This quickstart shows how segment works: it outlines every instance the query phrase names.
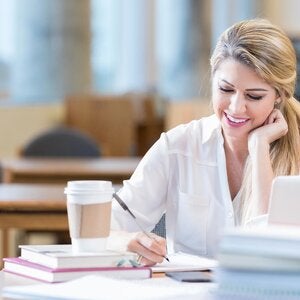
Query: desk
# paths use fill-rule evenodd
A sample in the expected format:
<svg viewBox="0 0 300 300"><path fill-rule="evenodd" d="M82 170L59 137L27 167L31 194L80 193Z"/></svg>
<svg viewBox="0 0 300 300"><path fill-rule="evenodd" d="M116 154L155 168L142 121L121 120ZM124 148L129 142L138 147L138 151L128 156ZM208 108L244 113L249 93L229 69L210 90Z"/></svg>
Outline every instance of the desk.
<svg viewBox="0 0 300 300"><path fill-rule="evenodd" d="M119 157L121 158L111 157L113 158L79 159L53 158L55 159L28 158L8 159L1 160L1 163L3 175L3 182L8 183L65 183L69 180L82 180L87 179L110 180L114 183L122 183L123 179L128 179L134 171L140 161L140 157Z"/></svg>
<svg viewBox="0 0 300 300"><path fill-rule="evenodd" d="M66 206L66 199L64 193L64 185L30 184L0 184L0 229L2 232L2 239L1 248L3 257L7 257L9 254L8 244L9 238L9 232L12 228L28 230L45 230L49 231L68 230L68 224Z"/></svg>

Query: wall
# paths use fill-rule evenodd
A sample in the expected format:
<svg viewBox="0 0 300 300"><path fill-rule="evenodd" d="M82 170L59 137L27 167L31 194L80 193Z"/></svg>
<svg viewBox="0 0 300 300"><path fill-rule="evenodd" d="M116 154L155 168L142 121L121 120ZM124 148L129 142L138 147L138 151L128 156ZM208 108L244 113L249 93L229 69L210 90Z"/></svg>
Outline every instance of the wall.
<svg viewBox="0 0 300 300"><path fill-rule="evenodd" d="M62 104L51 104L47 105L17 106L0 106L0 158L16 156L26 141L39 132L48 128L62 123L64 118L64 110Z"/></svg>

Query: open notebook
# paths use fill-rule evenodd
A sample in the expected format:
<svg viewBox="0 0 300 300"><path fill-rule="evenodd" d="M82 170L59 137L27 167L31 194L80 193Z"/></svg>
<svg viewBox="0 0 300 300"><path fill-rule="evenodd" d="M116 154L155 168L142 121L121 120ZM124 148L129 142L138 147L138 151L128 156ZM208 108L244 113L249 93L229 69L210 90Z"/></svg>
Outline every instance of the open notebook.
<svg viewBox="0 0 300 300"><path fill-rule="evenodd" d="M269 208L268 219L268 223L271 225L296 225L300 226L300 176L279 176L274 179L272 186Z"/></svg>

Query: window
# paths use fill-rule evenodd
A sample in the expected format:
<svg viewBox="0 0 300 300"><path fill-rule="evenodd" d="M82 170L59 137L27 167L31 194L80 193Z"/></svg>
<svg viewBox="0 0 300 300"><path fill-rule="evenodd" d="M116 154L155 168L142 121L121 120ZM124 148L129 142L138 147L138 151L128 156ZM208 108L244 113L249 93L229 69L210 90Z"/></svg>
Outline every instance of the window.
<svg viewBox="0 0 300 300"><path fill-rule="evenodd" d="M15 17L14 13L15 9L15 0L5 1L7 0L0 0L0 103L4 102L9 96L10 82L10 66L13 60L15 47L14 46L14 33Z"/></svg>

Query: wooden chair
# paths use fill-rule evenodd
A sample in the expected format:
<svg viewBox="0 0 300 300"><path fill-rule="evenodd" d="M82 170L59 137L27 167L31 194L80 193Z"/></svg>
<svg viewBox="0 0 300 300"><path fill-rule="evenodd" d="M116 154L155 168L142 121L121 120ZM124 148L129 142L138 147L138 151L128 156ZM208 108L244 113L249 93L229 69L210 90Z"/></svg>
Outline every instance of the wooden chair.
<svg viewBox="0 0 300 300"><path fill-rule="evenodd" d="M212 109L210 104L207 100L199 99L190 100L175 102L168 102L166 106L165 125L165 130L168 130L180 124L186 123L192 120L202 118L200 117L208 116L212 114Z"/></svg>
<svg viewBox="0 0 300 300"><path fill-rule="evenodd" d="M139 156L144 156L149 149L156 141L160 136L164 129L164 122L163 117L159 115L157 107L157 95L149 93L128 93L127 96L130 97L131 101L133 104L135 121L136 125L136 135L137 145L136 154Z"/></svg>
<svg viewBox="0 0 300 300"><path fill-rule="evenodd" d="M135 144L135 124L133 106L129 96L121 95L117 96L113 95L75 95L67 97L65 102L66 108L66 124L71 127L79 129L93 137L101 146L101 151L103 156L129 156L134 154Z"/></svg>

